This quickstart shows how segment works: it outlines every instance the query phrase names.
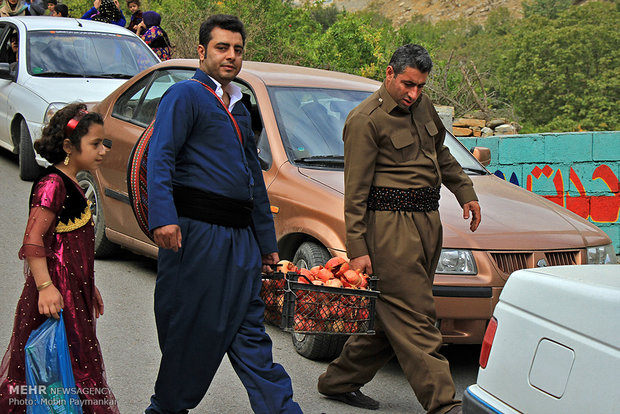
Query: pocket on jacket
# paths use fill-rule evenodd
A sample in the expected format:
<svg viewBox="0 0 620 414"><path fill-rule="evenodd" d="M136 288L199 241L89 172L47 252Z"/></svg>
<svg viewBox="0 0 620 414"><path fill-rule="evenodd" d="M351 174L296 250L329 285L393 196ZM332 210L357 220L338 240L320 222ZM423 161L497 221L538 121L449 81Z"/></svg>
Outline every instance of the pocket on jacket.
<svg viewBox="0 0 620 414"><path fill-rule="evenodd" d="M428 121L425 125L424 131L422 131L422 141L423 151L428 154L433 155L436 153L435 142L436 144L436 137L439 131L436 125L433 121Z"/></svg>
<svg viewBox="0 0 620 414"><path fill-rule="evenodd" d="M391 135L390 139L394 148L394 160L398 162L402 162L414 159L417 155L418 151L418 145L415 138L410 131L406 130L401 130L403 131L398 131Z"/></svg>

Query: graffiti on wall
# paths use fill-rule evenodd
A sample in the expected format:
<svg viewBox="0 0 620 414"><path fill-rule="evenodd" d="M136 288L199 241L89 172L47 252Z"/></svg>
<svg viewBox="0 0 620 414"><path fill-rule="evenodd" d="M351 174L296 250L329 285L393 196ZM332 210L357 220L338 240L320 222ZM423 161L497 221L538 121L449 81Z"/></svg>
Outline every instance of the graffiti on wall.
<svg viewBox="0 0 620 414"><path fill-rule="evenodd" d="M609 166L603 164L596 167L592 175L592 181L599 180L606 185L612 195L589 195L579 176L571 166L569 172L569 180L577 191L577 195L571 195L566 186L561 169L555 170L546 164L543 168L535 166L526 178L526 189L533 192L534 182L543 176L552 180L556 193L552 194L540 195L561 206L566 208L584 218L596 223L614 223L619 221L620 215L620 181ZM516 185L520 185L516 174L512 173L509 181ZM498 170L494 173L501 178L506 179L503 172Z"/></svg>

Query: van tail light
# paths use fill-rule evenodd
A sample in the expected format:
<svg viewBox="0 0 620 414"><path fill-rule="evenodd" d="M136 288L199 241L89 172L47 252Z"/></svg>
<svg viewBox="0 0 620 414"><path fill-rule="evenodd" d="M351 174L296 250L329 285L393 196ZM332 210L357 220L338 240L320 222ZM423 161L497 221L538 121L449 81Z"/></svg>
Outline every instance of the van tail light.
<svg viewBox="0 0 620 414"><path fill-rule="evenodd" d="M494 338L497 329L498 323L494 316L492 317L488 325L483 339L479 361L480 368L486 368Z"/></svg>

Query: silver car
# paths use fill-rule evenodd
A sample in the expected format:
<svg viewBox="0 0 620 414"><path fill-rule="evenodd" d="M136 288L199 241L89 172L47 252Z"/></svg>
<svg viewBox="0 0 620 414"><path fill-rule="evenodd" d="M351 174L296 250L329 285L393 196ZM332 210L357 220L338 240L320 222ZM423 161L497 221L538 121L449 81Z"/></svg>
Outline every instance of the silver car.
<svg viewBox="0 0 620 414"><path fill-rule="evenodd" d="M0 18L0 146L19 155L19 169L21 179L28 180L35 178L41 166L46 166L46 161L34 153L32 142L40 137L42 127L55 112L67 104L75 101L92 102L101 100L132 76L160 61L146 44L132 32L112 24L68 18L58 18L38 16Z"/></svg>

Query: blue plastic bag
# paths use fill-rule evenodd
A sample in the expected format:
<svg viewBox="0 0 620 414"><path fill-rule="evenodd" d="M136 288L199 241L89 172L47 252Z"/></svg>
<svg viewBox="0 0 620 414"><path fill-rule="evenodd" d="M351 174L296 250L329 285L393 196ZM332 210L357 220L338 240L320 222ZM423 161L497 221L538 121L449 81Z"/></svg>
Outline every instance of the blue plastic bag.
<svg viewBox="0 0 620 414"><path fill-rule="evenodd" d="M28 388L28 395L27 414L82 414L81 403L73 374L63 318L61 310L59 321L51 317L38 328L32 332L25 346L25 359L26 381Z"/></svg>

